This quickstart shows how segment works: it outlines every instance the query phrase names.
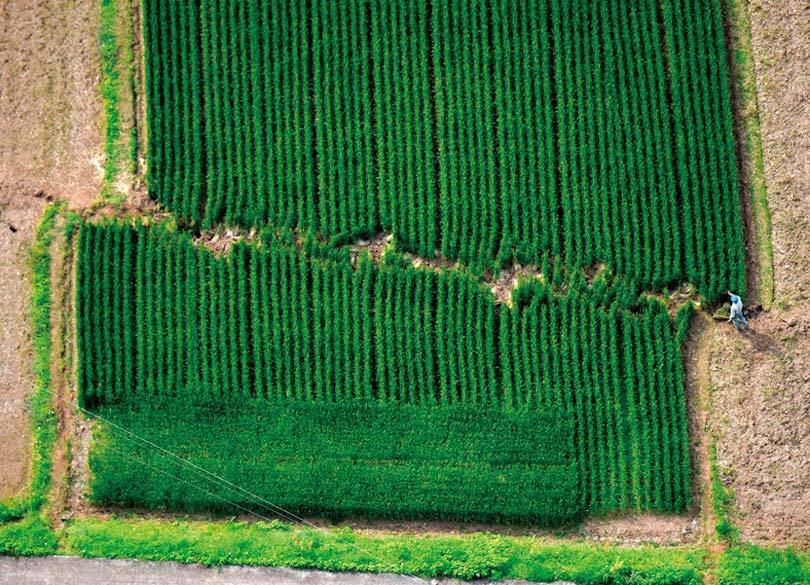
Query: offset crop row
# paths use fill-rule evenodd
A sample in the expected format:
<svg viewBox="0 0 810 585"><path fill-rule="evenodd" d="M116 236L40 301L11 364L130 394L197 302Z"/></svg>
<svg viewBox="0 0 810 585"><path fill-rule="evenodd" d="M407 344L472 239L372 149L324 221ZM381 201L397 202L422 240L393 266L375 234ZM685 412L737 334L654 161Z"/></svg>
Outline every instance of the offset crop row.
<svg viewBox="0 0 810 585"><path fill-rule="evenodd" d="M712 0L632 0L620 4L606 0L416 0L407 3L382 0L179 0L171 2L144 1L149 137L149 190L153 198L203 227L223 222L251 226L298 227L332 239L381 229L393 233L403 248L429 257L437 253L485 268L497 261L537 262L548 252L574 267L603 262L644 289L691 280L710 299L729 288L741 291L745 283L741 221L734 156L728 74L719 3Z"/></svg>
<svg viewBox="0 0 810 585"><path fill-rule="evenodd" d="M349 402L321 403L291 401L262 403L220 401L214 410L177 399L143 404L138 410L115 408L103 411L105 419L186 458L259 496L297 514L370 516L393 518L436 518L475 521L515 521L554 525L578 519L583 512L578 493L578 473L571 448L571 423L552 407L542 413L462 406L434 407ZM225 490L151 448L123 436L105 424L100 424L89 462L93 470L92 501L101 504L193 511L217 509L232 513L233 506L210 495L222 494L230 501L268 516L274 514L243 493ZM195 489L177 480L177 476L201 489Z"/></svg>
<svg viewBox="0 0 810 585"><path fill-rule="evenodd" d="M490 291L465 275L374 263L362 258L355 267L343 260L304 255L275 240L265 240L260 247L237 244L222 258L192 244L188 236L157 228L85 225L81 228L78 263L79 397L89 407L166 399L226 403L230 401L404 404L441 408L455 406L538 412L560 407L574 422L574 440L583 504L595 511L625 509L683 510L689 504L689 475L683 378L679 334L660 303L635 298L622 287L573 279L562 297L543 284L525 285L511 307L497 305Z"/></svg>
<svg viewBox="0 0 810 585"><path fill-rule="evenodd" d="M735 161L728 62L724 41L724 31L720 3L709 0L674 0L663 3L664 32L671 63L673 116L679 184L683 203L682 214L685 278L702 285L706 290L723 292L725 282L733 290L743 290L745 285L743 232Z"/></svg>

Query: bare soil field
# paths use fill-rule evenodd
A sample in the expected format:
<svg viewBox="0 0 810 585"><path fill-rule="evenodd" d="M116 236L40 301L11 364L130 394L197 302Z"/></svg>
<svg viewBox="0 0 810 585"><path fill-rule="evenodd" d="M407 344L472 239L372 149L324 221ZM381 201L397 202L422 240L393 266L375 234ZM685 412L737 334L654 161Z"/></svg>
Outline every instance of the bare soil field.
<svg viewBox="0 0 810 585"><path fill-rule="evenodd" d="M26 260L34 229L47 199L59 198L70 201L73 207L84 207L97 197L100 183L101 144L98 49L98 3L91 0L6 0L0 4L0 260L0 410L0 442L3 446L3 455L0 459L0 497L11 495L23 486L28 466L29 434L24 402L33 388L29 323L27 318L30 278Z"/></svg>
<svg viewBox="0 0 810 585"><path fill-rule="evenodd" d="M772 226L775 296L772 310L751 321L752 333L737 334L729 324L719 324L713 331L710 372L712 394L710 429L717 437L718 458L721 468L727 468L724 479L733 488L742 540L758 543L793 544L803 548L810 548L810 4L803 0L750 0L750 13L765 175Z"/></svg>

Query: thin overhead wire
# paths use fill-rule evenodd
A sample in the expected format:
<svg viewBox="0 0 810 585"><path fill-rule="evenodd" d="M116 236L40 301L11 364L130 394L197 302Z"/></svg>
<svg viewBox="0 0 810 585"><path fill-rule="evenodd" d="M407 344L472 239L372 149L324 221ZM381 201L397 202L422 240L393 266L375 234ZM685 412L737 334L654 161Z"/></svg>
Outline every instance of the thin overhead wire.
<svg viewBox="0 0 810 585"><path fill-rule="evenodd" d="M320 532L328 534L328 530L318 526L304 519L258 495L174 453L98 414L86 409L79 405L59 396L52 391L47 390L51 396L89 416L101 421L116 431L124 434L126 439L135 445L138 440L141 444L157 450L162 457L170 457L178 461L192 471L208 481L252 499L261 507L293 523L297 523ZM139 458L118 449L112 449L156 471L181 482L257 517L270 523L272 519L229 499L214 493L202 487L160 469ZM357 551L367 555L385 565L386 561L381 557L370 551L351 543L346 543ZM412 574L402 572L402 575L423 584L426 582Z"/></svg>

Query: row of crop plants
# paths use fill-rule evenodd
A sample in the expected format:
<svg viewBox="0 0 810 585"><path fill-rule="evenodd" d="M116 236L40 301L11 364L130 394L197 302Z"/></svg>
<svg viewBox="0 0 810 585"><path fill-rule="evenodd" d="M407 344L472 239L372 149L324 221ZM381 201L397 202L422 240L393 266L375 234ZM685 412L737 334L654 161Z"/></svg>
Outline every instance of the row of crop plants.
<svg viewBox="0 0 810 585"><path fill-rule="evenodd" d="M615 510L684 510L689 504L689 461L680 342L676 329L660 302L642 300L600 280L590 287L583 278L572 279L563 295L538 282L521 288L513 307L496 304L490 291L471 278L455 272L436 272L395 264L378 265L362 257L355 267L345 260L306 255L269 236L259 246L238 244L224 257L192 244L189 236L159 228L85 224L81 230L78 261L79 386L82 403L90 407L168 400L216 403L233 401L260 402L299 401L322 404L362 403L491 409L537 413L559 408L574 420L574 440L582 505L595 512Z"/></svg>
<svg viewBox="0 0 810 585"><path fill-rule="evenodd" d="M662 17L665 41L671 64L672 111L675 137L683 232L684 277L711 291L743 290L745 285L743 226L739 195L739 186L735 161L729 74L721 5L711 0L674 0L662 3Z"/></svg>
<svg viewBox="0 0 810 585"><path fill-rule="evenodd" d="M232 224L302 228L332 238L382 229L394 233L401 247L428 257L437 253L485 268L497 261L539 262L545 252L563 258L570 267L604 262L645 289L691 280L709 298L744 285L743 245L733 144L728 75L720 9L714 0L634 0L620 4L606 0L504 0L387 2L382 0L285 0L277 2L222 0L180 0L172 3L144 1L148 96L150 194L165 206L200 225Z"/></svg>

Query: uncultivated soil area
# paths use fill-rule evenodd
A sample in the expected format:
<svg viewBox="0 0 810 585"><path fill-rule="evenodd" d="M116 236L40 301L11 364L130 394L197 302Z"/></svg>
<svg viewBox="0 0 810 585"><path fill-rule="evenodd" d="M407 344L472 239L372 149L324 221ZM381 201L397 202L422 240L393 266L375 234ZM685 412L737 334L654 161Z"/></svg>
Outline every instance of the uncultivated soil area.
<svg viewBox="0 0 810 585"><path fill-rule="evenodd" d="M735 490L736 522L743 540L764 543L793 544L803 548L810 548L810 5L804 0L751 0L751 24L766 183L771 216L774 262L775 300L773 309L751 321L752 332L738 335L728 323L714 327L711 353L710 380L712 389L710 430L717 435L718 458L725 482Z"/></svg>
<svg viewBox="0 0 810 585"><path fill-rule="evenodd" d="M56 198L69 200L73 207L84 207L98 195L100 183L101 144L98 49L98 2L91 0L3 0L0 4L0 332L0 442L3 452L0 458L0 497L11 495L24 485L27 471L30 436L26 411L26 399L33 389L32 356L28 316L30 277L27 262L27 251L46 200Z"/></svg>

